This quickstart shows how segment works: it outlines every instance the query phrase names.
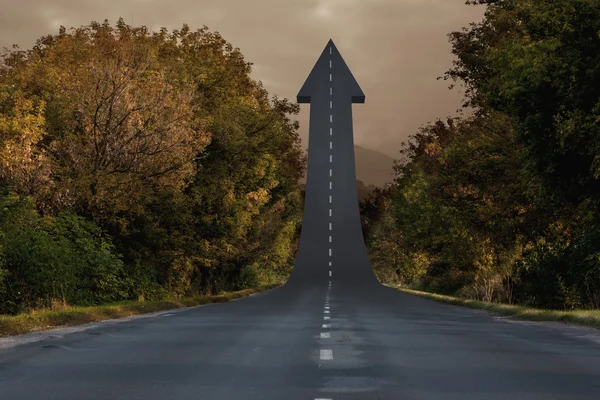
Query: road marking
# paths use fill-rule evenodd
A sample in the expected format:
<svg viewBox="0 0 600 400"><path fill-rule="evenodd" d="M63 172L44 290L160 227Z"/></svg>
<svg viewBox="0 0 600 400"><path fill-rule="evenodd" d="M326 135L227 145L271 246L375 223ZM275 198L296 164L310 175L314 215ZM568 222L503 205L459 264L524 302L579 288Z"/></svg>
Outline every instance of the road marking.
<svg viewBox="0 0 600 400"><path fill-rule="evenodd" d="M333 107L332 101L330 101L330 109L334 108Z"/></svg>
<svg viewBox="0 0 600 400"><path fill-rule="evenodd" d="M332 150L332 141L330 141L330 150Z"/></svg>
<svg viewBox="0 0 600 400"><path fill-rule="evenodd" d="M329 256L332 256L332 250L333 249L329 248Z"/></svg>
<svg viewBox="0 0 600 400"><path fill-rule="evenodd" d="M330 136L332 136L333 132L333 128L330 128Z"/></svg>
<svg viewBox="0 0 600 400"><path fill-rule="evenodd" d="M332 74L330 74L330 83L332 80Z"/></svg>
<svg viewBox="0 0 600 400"><path fill-rule="evenodd" d="M331 400L333 399L327 398L315 398L315 400Z"/></svg>
<svg viewBox="0 0 600 400"><path fill-rule="evenodd" d="M329 215L331 218L332 214L332 209L329 209Z"/></svg>
<svg viewBox="0 0 600 400"><path fill-rule="evenodd" d="M330 260L329 262L329 266L332 266L332 262Z"/></svg>
<svg viewBox="0 0 600 400"><path fill-rule="evenodd" d="M321 349L320 352L320 359L323 360L333 360L333 355L332 350L328 349Z"/></svg>
<svg viewBox="0 0 600 400"><path fill-rule="evenodd" d="M330 269L329 274L330 278L332 276L332 272Z"/></svg>
<svg viewBox="0 0 600 400"><path fill-rule="evenodd" d="M332 169L329 169L329 176L332 177Z"/></svg>
<svg viewBox="0 0 600 400"><path fill-rule="evenodd" d="M326 314L329 314L331 312L328 310L324 310L325 315Z"/></svg>
<svg viewBox="0 0 600 400"><path fill-rule="evenodd" d="M330 123L332 123L332 115L330 115Z"/></svg>
<svg viewBox="0 0 600 400"><path fill-rule="evenodd" d="M332 60L331 59L329 64L331 69L332 67Z"/></svg>
<svg viewBox="0 0 600 400"><path fill-rule="evenodd" d="M324 324L323 323L322 328L327 328L325 329L331 328L331 324Z"/></svg>
<svg viewBox="0 0 600 400"><path fill-rule="evenodd" d="M332 240L332 236L329 236L329 241L331 244Z"/></svg>
<svg viewBox="0 0 600 400"><path fill-rule="evenodd" d="M332 183L330 180L329 185L329 189L332 190Z"/></svg>
<svg viewBox="0 0 600 400"><path fill-rule="evenodd" d="M328 310L331 308L328 306L323 307L327 310Z"/></svg>
<svg viewBox="0 0 600 400"><path fill-rule="evenodd" d="M332 95L332 89L330 86L330 95Z"/></svg>
<svg viewBox="0 0 600 400"><path fill-rule="evenodd" d="M329 203L332 203L332 197L330 194L329 199Z"/></svg>
<svg viewBox="0 0 600 400"><path fill-rule="evenodd" d="M323 332L320 334L320 338L322 339L326 339L331 337L329 332Z"/></svg>
<svg viewBox="0 0 600 400"><path fill-rule="evenodd" d="M324 316L324 320L330 320L330 316Z"/></svg>
<svg viewBox="0 0 600 400"><path fill-rule="evenodd" d="M333 223L329 222L329 230L332 231L332 224Z"/></svg>
<svg viewBox="0 0 600 400"><path fill-rule="evenodd" d="M332 48L330 45L330 54L332 54Z"/></svg>

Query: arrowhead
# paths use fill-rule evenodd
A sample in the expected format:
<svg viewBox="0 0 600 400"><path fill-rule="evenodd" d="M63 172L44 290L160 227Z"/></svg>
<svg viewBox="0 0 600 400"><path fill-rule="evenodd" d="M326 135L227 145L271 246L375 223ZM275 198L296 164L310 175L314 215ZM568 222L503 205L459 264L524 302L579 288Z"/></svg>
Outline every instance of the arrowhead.
<svg viewBox="0 0 600 400"><path fill-rule="evenodd" d="M329 41L297 96L298 103L311 103L311 97L333 85L335 91L341 91L351 97L352 103L364 103L366 98L364 94L332 40ZM330 73L333 73L333 83L330 82ZM332 64L330 68L330 60Z"/></svg>

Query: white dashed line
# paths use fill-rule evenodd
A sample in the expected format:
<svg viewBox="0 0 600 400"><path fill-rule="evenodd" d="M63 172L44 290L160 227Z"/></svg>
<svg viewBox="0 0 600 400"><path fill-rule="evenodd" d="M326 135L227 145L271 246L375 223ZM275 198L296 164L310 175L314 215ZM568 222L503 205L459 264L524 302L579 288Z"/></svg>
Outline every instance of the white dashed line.
<svg viewBox="0 0 600 400"><path fill-rule="evenodd" d="M330 95L332 95L332 89L330 86Z"/></svg>
<svg viewBox="0 0 600 400"><path fill-rule="evenodd" d="M329 254L330 258L332 255L332 250L333 249L329 248Z"/></svg>
<svg viewBox="0 0 600 400"><path fill-rule="evenodd" d="M332 169L329 169L329 176L332 177Z"/></svg>
<svg viewBox="0 0 600 400"><path fill-rule="evenodd" d="M329 229L331 232L332 228L332 224L330 221L329 225Z"/></svg>
<svg viewBox="0 0 600 400"><path fill-rule="evenodd" d="M333 242L332 241L332 236L329 236L329 243Z"/></svg>
<svg viewBox="0 0 600 400"><path fill-rule="evenodd" d="M330 269L329 274L330 278L332 276L332 272Z"/></svg>
<svg viewBox="0 0 600 400"><path fill-rule="evenodd" d="M320 352L320 359L323 360L333 360L333 355L332 350L328 349L321 349Z"/></svg>
<svg viewBox="0 0 600 400"><path fill-rule="evenodd" d="M329 196L329 203L332 203L332 196Z"/></svg>
<svg viewBox="0 0 600 400"><path fill-rule="evenodd" d="M332 150L332 141L330 141L330 150Z"/></svg>
<svg viewBox="0 0 600 400"><path fill-rule="evenodd" d="M330 54L332 54L332 47L330 47Z"/></svg>
<svg viewBox="0 0 600 400"><path fill-rule="evenodd" d="M329 182L329 189L332 190L332 182Z"/></svg>
<svg viewBox="0 0 600 400"><path fill-rule="evenodd" d="M331 59L329 64L331 69L332 67L332 60Z"/></svg>
<svg viewBox="0 0 600 400"><path fill-rule="evenodd" d="M331 334L328 332L323 332L320 334L320 338L322 339L326 339L331 338Z"/></svg>
<svg viewBox="0 0 600 400"><path fill-rule="evenodd" d="M331 164L332 162L332 156L331 154L329 158L330 162Z"/></svg>
<svg viewBox="0 0 600 400"><path fill-rule="evenodd" d="M333 107L332 101L330 101L330 109L334 108Z"/></svg>
<svg viewBox="0 0 600 400"><path fill-rule="evenodd" d="M333 134L333 128L330 128L330 136L334 135Z"/></svg>
<svg viewBox="0 0 600 400"><path fill-rule="evenodd" d="M330 260L329 262L329 266L332 266L332 262Z"/></svg>
<svg viewBox="0 0 600 400"><path fill-rule="evenodd" d="M332 80L332 74L330 74L330 83Z"/></svg>
<svg viewBox="0 0 600 400"><path fill-rule="evenodd" d="M329 314L331 312L328 310L324 310L325 315L326 314Z"/></svg>
<svg viewBox="0 0 600 400"><path fill-rule="evenodd" d="M323 323L322 328L328 329L329 328L331 328L331 324L324 324Z"/></svg>
<svg viewBox="0 0 600 400"><path fill-rule="evenodd" d="M324 316L324 320L330 320L330 317L328 316Z"/></svg>
<svg viewBox="0 0 600 400"><path fill-rule="evenodd" d="M330 123L332 123L332 115L330 115Z"/></svg>
<svg viewBox="0 0 600 400"><path fill-rule="evenodd" d="M332 214L332 209L329 209L329 215L331 218Z"/></svg>
<svg viewBox="0 0 600 400"><path fill-rule="evenodd" d="M331 308L328 306L323 307L326 309L324 310L328 310Z"/></svg>

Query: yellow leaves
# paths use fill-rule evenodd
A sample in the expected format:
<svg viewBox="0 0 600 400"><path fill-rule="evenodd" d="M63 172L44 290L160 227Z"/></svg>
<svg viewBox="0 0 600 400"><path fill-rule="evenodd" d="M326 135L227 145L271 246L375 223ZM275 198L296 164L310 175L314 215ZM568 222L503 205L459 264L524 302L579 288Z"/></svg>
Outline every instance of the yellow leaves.
<svg viewBox="0 0 600 400"><path fill-rule="evenodd" d="M256 191L252 192L246 194L247 206L248 211L254 211L258 213L259 208L268 202L270 198L270 192L264 188L261 188Z"/></svg>
<svg viewBox="0 0 600 400"><path fill-rule="evenodd" d="M8 111L0 114L0 176L11 180L19 191L29 193L33 192L47 181L49 173L46 164L46 158L43 152L36 148L36 144L41 140L45 133L44 128L45 120L43 114L45 105L43 101L36 104L31 100L26 99L21 91L17 90L8 99L4 95L1 101L6 103L12 102L12 107L7 104Z"/></svg>

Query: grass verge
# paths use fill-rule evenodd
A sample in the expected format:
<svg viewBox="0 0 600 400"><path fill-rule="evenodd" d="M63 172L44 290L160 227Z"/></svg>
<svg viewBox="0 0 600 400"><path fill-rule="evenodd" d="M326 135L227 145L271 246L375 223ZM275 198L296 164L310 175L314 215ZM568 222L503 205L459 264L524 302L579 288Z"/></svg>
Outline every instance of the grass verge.
<svg viewBox="0 0 600 400"><path fill-rule="evenodd" d="M82 307L70 307L60 310L38 310L13 316L0 316L0 337L13 335L59 327L71 326L106 320L125 317L177 308L188 307L212 303L221 303L245 297L280 286L278 283L254 288L247 289L235 292L229 292L218 295L158 301L127 301L96 306Z"/></svg>
<svg viewBox="0 0 600 400"><path fill-rule="evenodd" d="M409 289L393 285L386 285L397 290L416 295L440 302L463 306L475 309L481 309L525 320L536 321L550 321L576 324L600 329L600 310L576 310L568 311L537 309L524 306L485 302L476 300L464 299L451 296Z"/></svg>

